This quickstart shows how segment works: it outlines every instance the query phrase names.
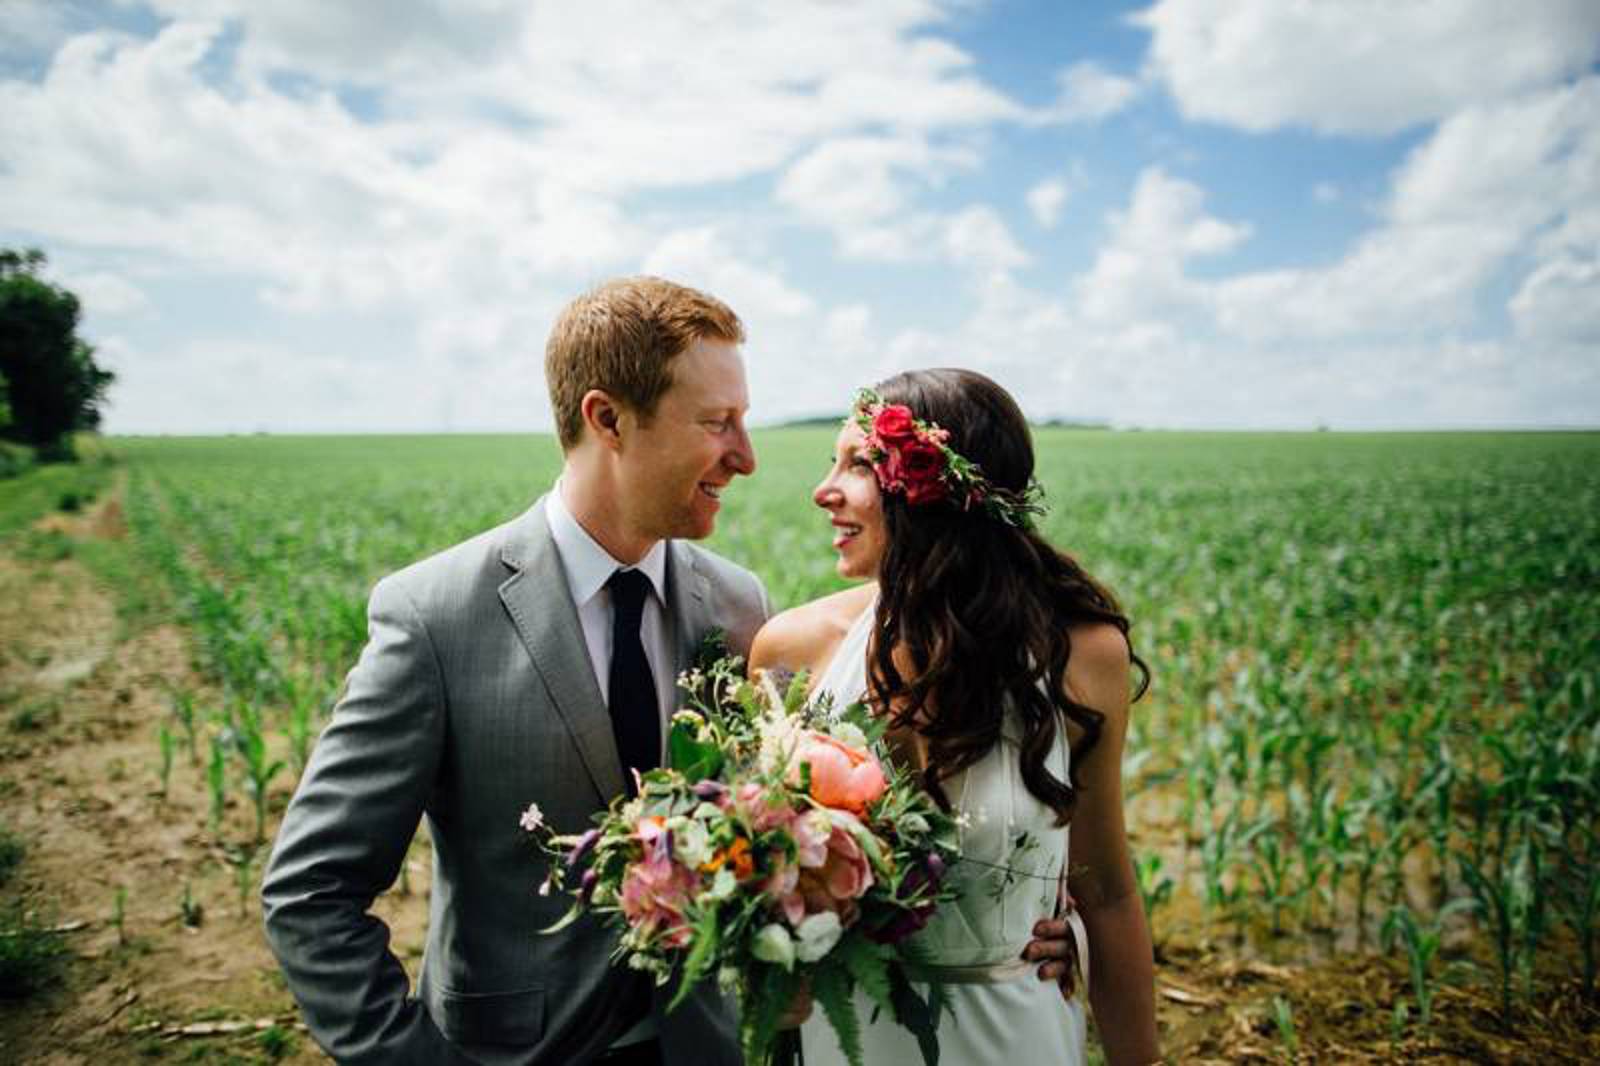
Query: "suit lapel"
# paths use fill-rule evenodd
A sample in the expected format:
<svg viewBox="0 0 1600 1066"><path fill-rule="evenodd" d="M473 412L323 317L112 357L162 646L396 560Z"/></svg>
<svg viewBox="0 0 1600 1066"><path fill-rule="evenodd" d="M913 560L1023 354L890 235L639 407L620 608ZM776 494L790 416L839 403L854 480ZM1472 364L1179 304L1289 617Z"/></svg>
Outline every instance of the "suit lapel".
<svg viewBox="0 0 1600 1066"><path fill-rule="evenodd" d="M709 581L695 565L694 553L688 546L675 541L668 541L668 571L669 607L673 625L673 642L676 654L675 677L692 666L701 640L713 627Z"/></svg>
<svg viewBox="0 0 1600 1066"><path fill-rule="evenodd" d="M554 708L571 735L588 774L604 802L625 791L625 780L617 751L609 712L601 697L558 552L548 527L542 499L512 525L511 535L502 548L502 560L514 571L499 588L500 597L541 677Z"/></svg>

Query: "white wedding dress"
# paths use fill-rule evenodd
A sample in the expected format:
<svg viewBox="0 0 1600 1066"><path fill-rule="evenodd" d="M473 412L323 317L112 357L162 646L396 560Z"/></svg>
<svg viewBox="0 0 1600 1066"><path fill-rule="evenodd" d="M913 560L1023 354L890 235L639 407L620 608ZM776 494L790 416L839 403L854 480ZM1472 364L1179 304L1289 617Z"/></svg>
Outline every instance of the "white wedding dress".
<svg viewBox="0 0 1600 1066"><path fill-rule="evenodd" d="M950 1011L942 1014L937 1031L941 1066L1084 1064L1086 1035L1082 995L1065 1003L1055 982L1037 980L1037 965L1020 959L1036 921L1054 914L1060 875L1066 862L1067 830L1055 825L1055 813L1027 790L1021 778L1016 730L1006 728L1003 741L964 773L945 782L948 796L968 823L961 835L962 858L949 874L961 897L940 906L926 927L900 945L918 993L927 996L929 981L938 981ZM862 699L866 690L866 658L875 612L875 599L855 622L814 689L829 693L839 708ZM870 1024L874 1004L858 987L855 1006L863 1027L864 1062L869 1066L918 1066L923 1060L914 1036L884 1012ZM847 1062L832 1028L818 1007L801 1029L804 1066L840 1066ZM1064 738L1048 765L1054 776L1065 780L1070 754ZM1076 915L1072 919L1082 956L1085 941Z"/></svg>

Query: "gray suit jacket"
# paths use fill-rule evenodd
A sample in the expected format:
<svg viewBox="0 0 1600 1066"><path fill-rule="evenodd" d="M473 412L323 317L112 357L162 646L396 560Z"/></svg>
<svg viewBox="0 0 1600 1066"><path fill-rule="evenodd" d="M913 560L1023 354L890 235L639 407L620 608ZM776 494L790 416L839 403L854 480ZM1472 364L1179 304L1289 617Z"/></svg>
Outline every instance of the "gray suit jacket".
<svg viewBox="0 0 1600 1066"><path fill-rule="evenodd" d="M340 1062L384 1064L566 1064L587 1061L644 1012L656 1014L667 1063L738 1063L732 1014L710 987L663 1018L662 998L647 978L609 964L615 937L587 918L552 936L538 933L565 912L568 901L534 892L545 876L545 862L517 822L521 811L536 801L558 831L578 832L625 787L607 708L601 698L541 500L519 518L381 580L369 602L369 639L284 817L262 886L267 933L314 1038ZM722 628L734 653L744 654L769 609L765 591L754 575L690 543L668 542L668 615L681 671L708 630ZM375 896L392 884L420 818L426 818L435 857L428 934L418 1000L409 999L406 975L388 947L389 929L367 912Z"/></svg>

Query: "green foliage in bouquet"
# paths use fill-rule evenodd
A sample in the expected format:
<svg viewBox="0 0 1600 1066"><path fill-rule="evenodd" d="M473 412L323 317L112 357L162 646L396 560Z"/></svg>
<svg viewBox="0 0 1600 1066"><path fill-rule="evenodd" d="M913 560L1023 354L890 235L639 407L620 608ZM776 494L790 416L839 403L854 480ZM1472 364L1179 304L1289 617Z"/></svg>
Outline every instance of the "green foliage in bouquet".
<svg viewBox="0 0 1600 1066"><path fill-rule="evenodd" d="M862 1061L861 1026L853 996L858 986L875 1006L915 1033L928 1062L937 1063L938 1003L919 998L901 966L896 945L925 925L936 907L953 896L943 876L958 855L957 822L924 792L910 773L880 756L886 722L860 703L836 711L826 700L808 702L803 674L782 688L768 675L748 681L738 658L722 657L681 677L690 705L674 716L667 742L668 766L640 774L636 796L616 799L591 830L578 835L557 835L532 807L522 819L552 857L550 879L541 891L571 891L575 903L551 932L591 912L619 929L616 961L677 985L668 1009L675 1009L695 986L712 975L741 998L740 1040L747 1061L760 1064L789 1057L794 1037L777 1029L785 1010L808 985L852 1064Z"/></svg>

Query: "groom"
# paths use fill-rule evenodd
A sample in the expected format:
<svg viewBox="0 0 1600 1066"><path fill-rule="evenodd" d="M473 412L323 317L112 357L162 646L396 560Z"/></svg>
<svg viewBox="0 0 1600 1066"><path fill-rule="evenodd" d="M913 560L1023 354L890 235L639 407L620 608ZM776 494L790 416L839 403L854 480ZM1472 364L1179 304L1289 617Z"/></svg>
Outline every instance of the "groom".
<svg viewBox="0 0 1600 1066"><path fill-rule="evenodd" d="M707 633L720 628L740 655L769 611L765 591L753 574L689 543L711 533L725 487L756 464L743 419L748 405L738 317L715 298L663 280L637 277L603 285L565 308L547 343L546 374L566 464L557 486L519 518L380 581L369 603L369 640L286 812L262 887L268 935L315 1040L340 1062L383 1064L563 1064L593 1061L737 1064L737 1034L711 983L669 1016L650 977L610 965L614 939L594 920L582 920L553 936L538 933L566 912L567 901L536 894L545 863L517 822L531 802L561 831L580 831L642 769L659 764L675 680ZM415 1001L370 903L394 881L420 817L426 819L435 857L424 969Z"/></svg>
<svg viewBox="0 0 1600 1066"><path fill-rule="evenodd" d="M677 676L707 633L720 628L740 655L769 611L765 592L753 574L689 543L712 532L723 489L756 466L743 420L748 405L737 315L707 294L652 277L609 282L572 302L556 321L547 345L546 376L565 462L558 484L519 518L379 581L369 602L369 639L285 815L262 886L268 937L314 1037L340 1063L519 1066L578 1063L735 1065L739 1060L731 1013L710 982L670 1015L649 977L610 965L614 937L587 917L551 936L538 933L565 913L566 901L536 895L545 863L516 822L530 802L560 831L577 831L629 785L632 770L658 764ZM435 855L424 968L416 1000L370 905L394 880L420 818L427 821ZM1029 946L1035 958L1061 954L1063 933Z"/></svg>

